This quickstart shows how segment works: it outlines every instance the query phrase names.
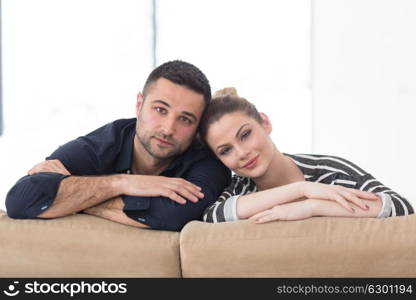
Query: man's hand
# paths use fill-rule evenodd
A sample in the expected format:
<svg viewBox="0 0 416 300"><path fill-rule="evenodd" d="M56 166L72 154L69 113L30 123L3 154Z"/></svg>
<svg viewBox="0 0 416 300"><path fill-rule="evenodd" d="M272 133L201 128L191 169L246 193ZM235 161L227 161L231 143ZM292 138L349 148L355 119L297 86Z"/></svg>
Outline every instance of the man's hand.
<svg viewBox="0 0 416 300"><path fill-rule="evenodd" d="M37 164L28 171L28 175L32 175L43 172L48 172L57 173L65 175L71 175L68 171L59 160L46 160L42 162Z"/></svg>
<svg viewBox="0 0 416 300"><path fill-rule="evenodd" d="M185 204L187 199L188 200L195 203L205 196L201 191L201 188L182 178L173 178L161 176L135 175L125 175L123 182L123 192L122 194L134 196L147 196L156 197L160 196L169 198L174 201L180 204Z"/></svg>
<svg viewBox="0 0 416 300"><path fill-rule="evenodd" d="M144 228L148 228L149 226L143 224L135 221L127 216L123 211L124 206L124 202L121 198L117 197L118 198L111 199L101 203L95 206L88 208L83 211L84 213L96 216L116 222L132 226Z"/></svg>

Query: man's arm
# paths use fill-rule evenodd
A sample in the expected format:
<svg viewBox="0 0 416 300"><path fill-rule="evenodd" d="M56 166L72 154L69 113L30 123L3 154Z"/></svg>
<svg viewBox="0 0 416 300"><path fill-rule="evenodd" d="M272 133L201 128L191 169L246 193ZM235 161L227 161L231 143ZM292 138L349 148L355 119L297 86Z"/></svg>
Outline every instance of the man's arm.
<svg viewBox="0 0 416 300"><path fill-rule="evenodd" d="M115 175L111 176L97 176L91 177L73 176L62 179L55 198L51 206L44 212L37 216L41 218L53 218L60 217L72 214L93 206L120 195L120 190L117 182L121 180L120 175Z"/></svg>
<svg viewBox="0 0 416 300"><path fill-rule="evenodd" d="M117 197L112 199L111 199L104 202L95 206L86 209L82 212L92 215L123 224L126 225L143 228L147 228L150 226L135 221L127 216L123 211L124 205L122 198Z"/></svg>
<svg viewBox="0 0 416 300"><path fill-rule="evenodd" d="M52 206L38 216L42 218L53 218L60 217L75 213L97 205L108 200L125 194L135 196L161 196L168 197L170 201L177 201L183 205L188 198L191 201L197 202L199 197L203 197L199 187L181 178L171 178L159 176L133 175L119 174L118 175L98 176L73 176L63 179L60 185Z"/></svg>
<svg viewBox="0 0 416 300"><path fill-rule="evenodd" d="M201 220L205 208L214 203L225 187L229 185L231 177L230 171L220 162L212 156L204 159L194 164L190 170L184 175L184 179L188 182L198 185L201 189L203 196L198 202L188 202L183 206L165 197L138 197L137 200L143 201L148 200L148 206L141 211L130 209L127 207L123 210L128 216L140 222L148 225L153 229L176 231L180 231L185 224L193 220ZM134 196L127 200L134 202ZM128 204L125 198L126 207Z"/></svg>

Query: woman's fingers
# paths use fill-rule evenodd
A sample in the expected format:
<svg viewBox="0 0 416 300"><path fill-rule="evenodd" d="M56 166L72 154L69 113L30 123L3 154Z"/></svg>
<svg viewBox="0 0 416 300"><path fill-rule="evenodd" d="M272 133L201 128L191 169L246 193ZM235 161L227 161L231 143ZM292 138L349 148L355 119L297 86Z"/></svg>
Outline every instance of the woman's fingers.
<svg viewBox="0 0 416 300"><path fill-rule="evenodd" d="M355 195L354 194L349 192L350 191L345 191L341 190L340 192L344 198L353 203L359 207L364 210L367 210L369 207L364 203L363 199L359 198Z"/></svg>
<svg viewBox="0 0 416 300"><path fill-rule="evenodd" d="M260 212L254 215L249 218L251 220L255 220L255 221L267 215L271 214L271 210L267 210Z"/></svg>
<svg viewBox="0 0 416 300"><path fill-rule="evenodd" d="M334 193L332 197L333 197L333 199L346 209L351 212L354 212L354 209L349 205L347 200L339 193Z"/></svg>
<svg viewBox="0 0 416 300"><path fill-rule="evenodd" d="M375 193L364 191L359 190L355 189L349 188L350 191L360 198L370 200L377 200L378 198L378 197Z"/></svg>

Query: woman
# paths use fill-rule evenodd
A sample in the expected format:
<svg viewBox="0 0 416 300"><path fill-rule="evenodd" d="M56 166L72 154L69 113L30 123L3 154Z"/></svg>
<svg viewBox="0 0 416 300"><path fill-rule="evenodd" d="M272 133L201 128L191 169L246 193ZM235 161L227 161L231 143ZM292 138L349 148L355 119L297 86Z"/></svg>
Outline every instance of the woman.
<svg viewBox="0 0 416 300"><path fill-rule="evenodd" d="M292 155L279 152L269 136L272 129L271 123L266 115L257 111L253 104L238 96L235 88L226 88L216 93L201 122L201 136L220 160L235 173L231 184L222 194L216 202L205 210L203 219L207 222L221 222L242 219L253 219L257 224L277 220L297 220L317 216L380 217L400 216L414 213L413 207L407 200L385 186L354 164L342 158L333 156L304 154Z"/></svg>

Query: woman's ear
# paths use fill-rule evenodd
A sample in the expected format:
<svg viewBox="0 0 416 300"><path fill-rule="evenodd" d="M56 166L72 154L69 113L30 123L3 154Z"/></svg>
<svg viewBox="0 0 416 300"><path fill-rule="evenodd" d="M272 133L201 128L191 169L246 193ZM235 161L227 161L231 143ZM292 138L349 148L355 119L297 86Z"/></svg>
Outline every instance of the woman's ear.
<svg viewBox="0 0 416 300"><path fill-rule="evenodd" d="M259 114L262 120L261 124L262 126L266 131L269 135L272 131L272 125L269 118L268 117L265 113L260 112Z"/></svg>

